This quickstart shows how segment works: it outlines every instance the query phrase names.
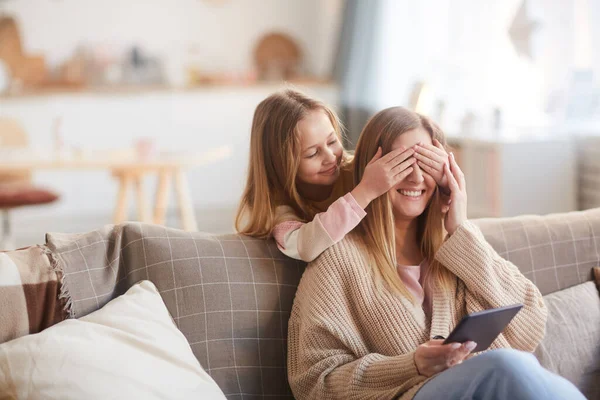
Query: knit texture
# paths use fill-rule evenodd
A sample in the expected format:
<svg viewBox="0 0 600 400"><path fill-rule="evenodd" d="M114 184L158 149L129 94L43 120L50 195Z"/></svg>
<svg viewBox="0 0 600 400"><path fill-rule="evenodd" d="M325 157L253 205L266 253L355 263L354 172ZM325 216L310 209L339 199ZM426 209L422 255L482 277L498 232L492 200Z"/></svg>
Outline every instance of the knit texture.
<svg viewBox="0 0 600 400"><path fill-rule="evenodd" d="M532 352L544 336L547 311L540 293L536 286L521 274L516 266L501 258L486 241L477 227L467 221L445 242L436 255L436 259L457 277L450 289L434 288L432 295L432 314L429 320L421 307L388 290L369 265L359 242L350 235L327 250L307 267L297 291L289 323L288 342L288 377L294 396L299 399L411 399L427 379L419 374L414 361L416 347L437 335L447 337L463 316L476 311L523 302L524 307L500 336L492 344L491 348L511 348Z"/></svg>

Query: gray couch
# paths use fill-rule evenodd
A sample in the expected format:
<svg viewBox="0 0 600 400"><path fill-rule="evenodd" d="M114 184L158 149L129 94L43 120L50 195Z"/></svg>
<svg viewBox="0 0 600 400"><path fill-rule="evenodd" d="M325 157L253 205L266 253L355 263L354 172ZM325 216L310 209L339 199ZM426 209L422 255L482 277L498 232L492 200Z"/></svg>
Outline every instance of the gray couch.
<svg viewBox="0 0 600 400"><path fill-rule="evenodd" d="M63 295L69 296L71 316L78 318L95 310L142 279L150 279L155 283L175 321L188 340L197 358L230 399L293 398L285 377L287 324L296 289L305 265L285 257L276 248L273 242L234 235L217 236L203 233L191 233L150 225L128 223L78 235L47 234L47 252L63 274ZM544 295L550 311L546 337L535 353L543 365L573 381L591 399L600 399L600 297L592 280L592 267L600 265L600 209L541 217L529 216L505 219L484 219L476 221L489 242L502 256L517 265L525 275L535 283Z"/></svg>

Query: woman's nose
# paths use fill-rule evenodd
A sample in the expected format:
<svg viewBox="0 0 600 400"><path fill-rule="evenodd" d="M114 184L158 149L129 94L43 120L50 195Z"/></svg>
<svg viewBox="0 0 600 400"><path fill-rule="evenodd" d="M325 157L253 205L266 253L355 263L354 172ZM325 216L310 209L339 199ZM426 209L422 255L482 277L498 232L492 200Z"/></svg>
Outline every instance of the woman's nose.
<svg viewBox="0 0 600 400"><path fill-rule="evenodd" d="M423 174L420 168L417 163L412 164L413 170L408 177L408 181L412 183L419 184L423 182L424 181Z"/></svg>

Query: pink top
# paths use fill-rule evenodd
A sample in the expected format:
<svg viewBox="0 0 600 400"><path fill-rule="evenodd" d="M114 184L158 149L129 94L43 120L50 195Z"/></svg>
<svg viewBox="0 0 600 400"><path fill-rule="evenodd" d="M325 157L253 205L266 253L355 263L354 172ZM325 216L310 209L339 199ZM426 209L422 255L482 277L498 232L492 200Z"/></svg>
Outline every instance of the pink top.
<svg viewBox="0 0 600 400"><path fill-rule="evenodd" d="M274 227L272 234L280 251L292 258L298 259L309 262L319 256L322 252L342 239L359 224L366 214L356 201L351 193L344 195L331 204L325 212L318 213L312 221L308 222L298 221L290 207L279 207L277 216L284 221Z"/></svg>
<svg viewBox="0 0 600 400"><path fill-rule="evenodd" d="M410 265L406 266L402 265L397 265L397 271L404 284L417 301L417 304L421 305L428 316L431 308L430 296L427 294L428 290L424 289L422 280L428 267L428 262L424 260L418 265Z"/></svg>

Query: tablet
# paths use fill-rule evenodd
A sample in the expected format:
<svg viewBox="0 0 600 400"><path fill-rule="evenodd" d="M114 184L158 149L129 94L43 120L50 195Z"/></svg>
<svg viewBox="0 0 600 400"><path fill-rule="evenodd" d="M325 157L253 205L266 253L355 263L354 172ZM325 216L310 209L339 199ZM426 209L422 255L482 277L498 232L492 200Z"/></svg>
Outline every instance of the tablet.
<svg viewBox="0 0 600 400"><path fill-rule="evenodd" d="M462 343L469 341L475 341L477 345L473 352L479 352L487 349L498 336L506 327L523 306L523 304L517 304L508 306L486 310L470 314L464 317L451 333L447 339L445 339L444 344L457 342Z"/></svg>

